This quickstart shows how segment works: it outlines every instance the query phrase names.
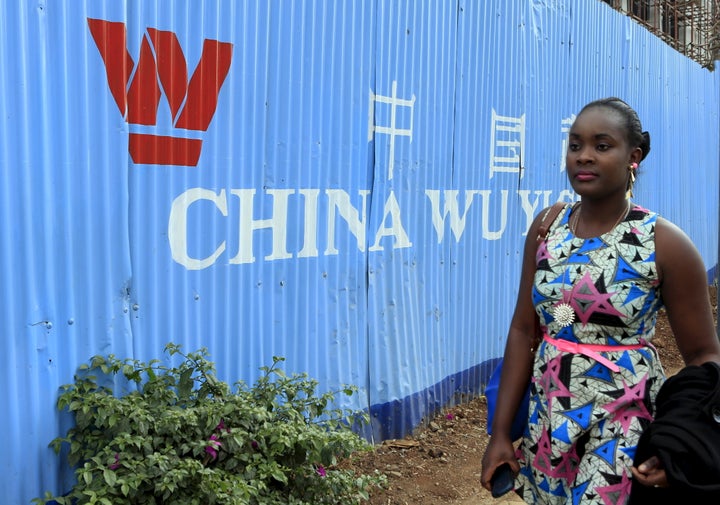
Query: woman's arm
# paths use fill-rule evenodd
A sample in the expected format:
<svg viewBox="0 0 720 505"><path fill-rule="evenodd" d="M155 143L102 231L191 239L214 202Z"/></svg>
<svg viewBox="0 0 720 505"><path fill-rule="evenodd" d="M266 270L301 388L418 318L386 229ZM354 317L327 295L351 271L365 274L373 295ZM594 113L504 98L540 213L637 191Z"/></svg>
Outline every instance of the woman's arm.
<svg viewBox="0 0 720 505"><path fill-rule="evenodd" d="M486 489L490 490L490 479L498 466L508 462L516 475L519 470L519 465L515 457L510 432L512 422L530 380L534 355L531 349L534 343L537 324L537 317L532 301L532 288L536 265L536 255L538 244L537 235L544 211L535 219L529 230L525 241L520 281L515 309L508 333L498 396L492 427L492 437L483 458L481 481Z"/></svg>
<svg viewBox="0 0 720 505"><path fill-rule="evenodd" d="M686 365L699 365L708 361L720 362L720 342L717 336L708 291L707 275L702 258L691 240L680 228L666 220L659 218L656 227L656 263L661 281L661 295L676 342Z"/></svg>
<svg viewBox="0 0 720 505"><path fill-rule="evenodd" d="M656 246L656 264L661 282L661 294L672 330L681 354L686 365L700 365L709 361L720 362L720 344L716 333L712 309L708 293L708 283L704 264L698 251L690 239L679 227L664 219L658 219L655 232ZM654 456L631 470L634 476L644 486L666 487L668 483L665 471L659 458Z"/></svg>

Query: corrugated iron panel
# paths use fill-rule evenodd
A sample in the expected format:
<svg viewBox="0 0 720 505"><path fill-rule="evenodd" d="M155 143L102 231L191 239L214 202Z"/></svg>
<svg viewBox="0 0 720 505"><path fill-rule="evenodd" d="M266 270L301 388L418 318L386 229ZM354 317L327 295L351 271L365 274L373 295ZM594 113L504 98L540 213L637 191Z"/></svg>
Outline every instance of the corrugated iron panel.
<svg viewBox="0 0 720 505"><path fill-rule="evenodd" d="M358 101L366 98L371 52L358 36L372 19L372 10L360 11L356 2L246 2L240 7L198 5L174 11L178 19L169 19L161 8L142 23L185 35L180 45L200 50L203 37L232 42L232 67L219 93L218 106L204 139L197 167L126 167L135 204L130 205L131 246L133 261L133 333L148 337L135 351L148 359L170 338L191 349L204 345L214 352L224 379L253 381L259 367L270 363L273 355L285 356L288 371L304 371L324 378L326 387L336 387L342 382L362 384L366 382L364 256L357 240L344 227L340 217L333 243L327 243L327 222L334 191L359 208L368 180L366 104ZM185 50L189 68L201 55ZM186 26L192 18L202 19L201 26ZM345 30L337 27L352 22Z"/></svg>
<svg viewBox="0 0 720 505"><path fill-rule="evenodd" d="M574 200L564 174L564 136L578 108L594 98L618 94L636 107L654 142L636 189L636 200L680 224L697 244L710 271L717 264L719 79L601 2L537 1L249 1L5 2L0 9L0 107L0 147L3 165L0 189L2 304L6 312L0 385L7 414L0 418L0 494L9 503L25 503L47 490L68 489L72 475L46 445L67 429L71 419L54 411L58 390L91 355L109 353L145 360L158 357L169 340L191 350L208 346L223 380L252 382L274 355L287 357L286 370L309 372L327 391L347 382L360 386L362 395L347 406L370 409L375 439L404 435L440 407L481 391L492 359L501 354L515 299L525 231L538 210L559 199Z"/></svg>
<svg viewBox="0 0 720 505"><path fill-rule="evenodd" d="M420 3L406 2L378 2L376 37L376 67L373 84L375 129L373 137L374 167L373 196L369 219L368 294L368 341L371 365L370 398L377 431L381 436L404 432L437 407L447 388L442 384L455 360L452 350L456 344L450 330L453 313L453 296L448 290L452 275L450 269L452 258L450 233L443 224L435 228L433 209L429 196L453 188L453 90L455 86L455 69L457 5L450 2ZM384 233L389 239L379 240Z"/></svg>

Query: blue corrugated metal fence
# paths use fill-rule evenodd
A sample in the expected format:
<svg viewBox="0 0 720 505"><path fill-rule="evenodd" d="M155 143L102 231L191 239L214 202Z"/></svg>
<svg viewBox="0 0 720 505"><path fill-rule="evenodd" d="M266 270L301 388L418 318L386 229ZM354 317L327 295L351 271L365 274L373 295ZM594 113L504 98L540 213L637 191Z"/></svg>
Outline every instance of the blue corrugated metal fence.
<svg viewBox="0 0 720 505"><path fill-rule="evenodd" d="M69 419L54 409L59 386L71 382L75 369L92 355L108 353L145 360L158 357L169 340L191 350L208 346L222 379L252 382L274 355L285 357L288 372L308 372L327 391L349 382L360 387L362 395L345 406L370 410L374 440L404 435L442 406L482 392L489 362L501 354L514 301L524 234L537 211L555 201L576 199L565 179L563 152L566 132L580 106L595 98L617 94L635 106L653 138L653 150L637 185L636 200L680 224L695 240L710 272L718 261L718 77L678 53L633 22L596 0L310 1L40 1L3 3L0 7L0 147L1 305L4 310L0 388L5 415L0 416L0 494L6 503L25 503L46 491L68 489L71 475L46 444L67 429Z"/></svg>

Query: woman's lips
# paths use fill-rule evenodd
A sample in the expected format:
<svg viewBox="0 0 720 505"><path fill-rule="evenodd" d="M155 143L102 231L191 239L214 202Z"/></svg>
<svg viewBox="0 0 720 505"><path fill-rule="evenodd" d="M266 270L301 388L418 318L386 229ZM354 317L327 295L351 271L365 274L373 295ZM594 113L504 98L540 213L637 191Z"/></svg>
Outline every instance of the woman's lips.
<svg viewBox="0 0 720 505"><path fill-rule="evenodd" d="M594 179L598 176L595 173L591 172L582 171L577 173L576 172L575 178L579 181L589 181Z"/></svg>

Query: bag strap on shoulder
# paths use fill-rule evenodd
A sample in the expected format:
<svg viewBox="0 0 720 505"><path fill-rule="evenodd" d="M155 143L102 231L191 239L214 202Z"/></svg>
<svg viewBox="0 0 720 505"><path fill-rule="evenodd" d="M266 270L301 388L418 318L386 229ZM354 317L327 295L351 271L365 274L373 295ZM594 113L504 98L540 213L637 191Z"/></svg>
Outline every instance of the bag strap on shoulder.
<svg viewBox="0 0 720 505"><path fill-rule="evenodd" d="M537 242L539 243L546 238L552 225L562 210L567 207L568 204L563 202L557 202L546 210L542 218L542 220L538 230ZM535 334L531 346L531 352L534 353L537 349L543 337L543 333L540 326L538 317L536 313L535 320Z"/></svg>
<svg viewBox="0 0 720 505"><path fill-rule="evenodd" d="M545 239L549 233L550 227L557 217L562 210L567 207L568 204L564 202L558 202L547 208L544 214L540 225L538 229L538 234L537 238L538 242Z"/></svg>

